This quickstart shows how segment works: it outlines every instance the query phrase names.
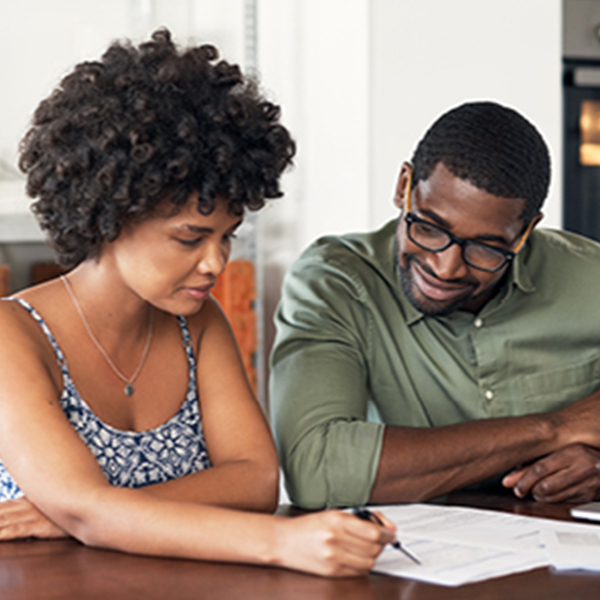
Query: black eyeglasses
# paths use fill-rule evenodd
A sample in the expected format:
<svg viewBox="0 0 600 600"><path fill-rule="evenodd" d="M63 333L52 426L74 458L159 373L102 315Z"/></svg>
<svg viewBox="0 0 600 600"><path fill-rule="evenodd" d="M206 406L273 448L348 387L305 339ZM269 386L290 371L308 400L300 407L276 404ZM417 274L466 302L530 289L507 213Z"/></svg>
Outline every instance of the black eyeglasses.
<svg viewBox="0 0 600 600"><path fill-rule="evenodd" d="M412 169L408 178L406 196L406 212L404 218L407 225L407 234L410 240L418 246L432 252L440 252L455 244L461 246L463 261L474 268L489 272L494 272L503 268L507 263L512 261L523 245L534 224L535 220L531 221L523 234L515 244L513 250L504 249L480 242L458 238L446 230L426 220L420 218L410 212L411 204Z"/></svg>

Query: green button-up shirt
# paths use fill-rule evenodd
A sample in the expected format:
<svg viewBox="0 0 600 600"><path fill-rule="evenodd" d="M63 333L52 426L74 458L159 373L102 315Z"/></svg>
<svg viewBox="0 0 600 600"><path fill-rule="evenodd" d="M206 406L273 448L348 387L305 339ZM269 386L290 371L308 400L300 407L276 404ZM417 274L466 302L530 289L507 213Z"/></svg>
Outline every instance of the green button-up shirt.
<svg viewBox="0 0 600 600"><path fill-rule="evenodd" d="M393 221L377 232L319 239L296 262L285 279L282 300L276 316L277 334L272 356L271 401L275 434L291 500L306 508L366 504L373 486L381 450L384 424L418 427L435 427L477 419L510 416L555 410L600 388L600 244L566 232L536 229L516 258L499 293L476 315L461 310L444 317L426 317L412 306L403 293L395 263L394 238L397 221Z"/></svg>

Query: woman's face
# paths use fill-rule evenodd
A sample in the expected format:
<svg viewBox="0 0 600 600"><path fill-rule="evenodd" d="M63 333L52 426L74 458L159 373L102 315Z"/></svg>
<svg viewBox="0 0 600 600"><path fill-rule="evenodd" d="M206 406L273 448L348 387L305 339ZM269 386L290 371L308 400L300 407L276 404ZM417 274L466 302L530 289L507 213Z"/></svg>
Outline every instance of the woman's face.
<svg viewBox="0 0 600 600"><path fill-rule="evenodd" d="M212 214L201 215L197 209L197 194L193 193L187 203L177 214L165 216L166 211L159 208L156 214L140 223L126 227L115 241L106 245L101 259L111 257L123 281L136 295L160 309L174 314L189 315L196 313L200 309L215 283L217 277L224 269L229 257L232 239L236 230L242 224L242 218L229 212L229 203L223 199L218 199Z"/></svg>

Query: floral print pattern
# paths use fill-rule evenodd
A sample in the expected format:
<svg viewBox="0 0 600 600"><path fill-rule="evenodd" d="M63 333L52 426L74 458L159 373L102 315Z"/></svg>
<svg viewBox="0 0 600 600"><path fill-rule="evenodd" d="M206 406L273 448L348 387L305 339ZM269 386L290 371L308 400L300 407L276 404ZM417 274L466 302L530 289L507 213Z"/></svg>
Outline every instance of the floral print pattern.
<svg viewBox="0 0 600 600"><path fill-rule="evenodd" d="M43 330L53 347L63 375L63 391L60 401L66 416L96 458L108 481L115 486L136 488L173 479L210 467L211 463L206 448L202 429L196 378L196 366L188 328L184 317L178 316L189 367L189 383L186 397L178 412L169 420L156 428L145 431L125 431L114 428L100 420L81 397L70 376L66 360L53 335L42 318L32 306L20 299L13 299L26 308ZM0 501L10 500L23 495L17 484L8 472L0 459Z"/></svg>

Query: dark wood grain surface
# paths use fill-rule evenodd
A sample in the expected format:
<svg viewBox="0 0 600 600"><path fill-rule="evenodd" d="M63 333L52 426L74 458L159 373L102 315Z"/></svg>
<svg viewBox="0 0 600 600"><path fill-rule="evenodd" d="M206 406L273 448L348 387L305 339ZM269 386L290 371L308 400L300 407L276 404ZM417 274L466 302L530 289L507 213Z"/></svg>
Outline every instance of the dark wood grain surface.
<svg viewBox="0 0 600 600"><path fill-rule="evenodd" d="M0 600L162 600L213 599L245 600L294 599L326 600L377 600L381 599L432 600L480 599L485 600L598 600L600 596L600 574L572 573L557 573L546 568L456 588L448 588L375 574L362 578L331 580L274 568L224 564L174 559L151 558L88 548L72 540L50 541L23 541L0 543ZM487 508L540 517L570 520L568 505L545 505L514 499L510 494L498 492L463 492L450 495L441 501L448 504ZM283 507L278 512L285 514L296 514L294 509Z"/></svg>

